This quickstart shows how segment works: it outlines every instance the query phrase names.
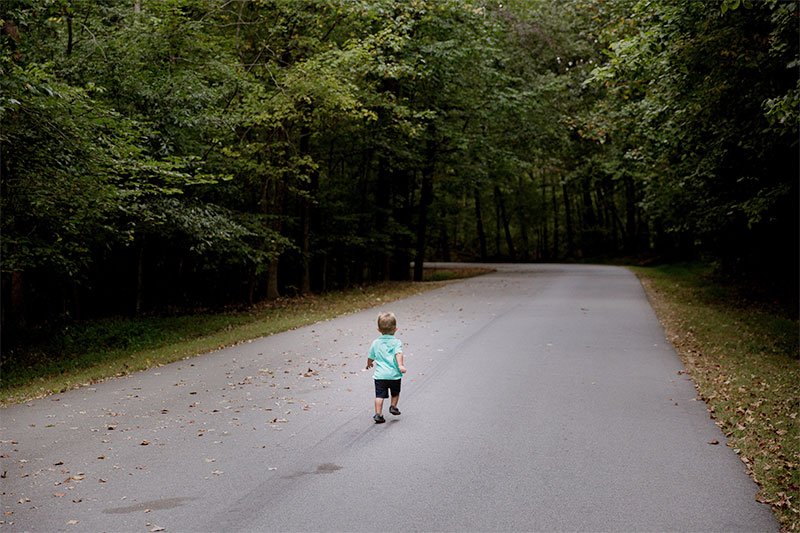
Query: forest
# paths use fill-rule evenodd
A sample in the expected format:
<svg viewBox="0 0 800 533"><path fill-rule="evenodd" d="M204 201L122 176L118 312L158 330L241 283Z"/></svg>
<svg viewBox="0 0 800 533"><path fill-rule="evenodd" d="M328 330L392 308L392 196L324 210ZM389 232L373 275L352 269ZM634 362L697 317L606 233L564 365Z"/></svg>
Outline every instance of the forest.
<svg viewBox="0 0 800 533"><path fill-rule="evenodd" d="M796 295L798 271L798 114L800 110L798 1L502 0L5 0L0 7L0 179L2 266L2 328L5 333L50 323L239 305L386 280L421 278L423 261L590 261L621 257L655 261L699 258L716 264L723 273Z"/></svg>

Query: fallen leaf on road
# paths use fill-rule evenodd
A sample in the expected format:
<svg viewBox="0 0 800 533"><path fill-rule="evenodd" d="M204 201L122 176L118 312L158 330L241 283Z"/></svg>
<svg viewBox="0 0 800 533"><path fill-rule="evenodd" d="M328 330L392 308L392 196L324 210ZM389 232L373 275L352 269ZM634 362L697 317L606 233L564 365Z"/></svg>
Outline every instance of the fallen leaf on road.
<svg viewBox="0 0 800 533"><path fill-rule="evenodd" d="M225 472L218 470L216 470L212 472L212 474L217 475L221 475Z"/></svg>
<svg viewBox="0 0 800 533"><path fill-rule="evenodd" d="M75 525L79 523L79 521L77 520L70 520L66 523L69 525Z"/></svg>
<svg viewBox="0 0 800 533"><path fill-rule="evenodd" d="M57 498L60 498L65 496L67 494L63 493L54 493L53 496Z"/></svg>
<svg viewBox="0 0 800 533"><path fill-rule="evenodd" d="M708 442L708 444L713 445L718 445L719 443L720 442L716 439L712 440L713 441Z"/></svg>
<svg viewBox="0 0 800 533"><path fill-rule="evenodd" d="M140 445L145 446L150 444L150 442L149 441L143 440L140 444Z"/></svg>
<svg viewBox="0 0 800 533"><path fill-rule="evenodd" d="M163 531L165 531L165 528L160 526L155 526L154 528L150 530L151 533Z"/></svg>

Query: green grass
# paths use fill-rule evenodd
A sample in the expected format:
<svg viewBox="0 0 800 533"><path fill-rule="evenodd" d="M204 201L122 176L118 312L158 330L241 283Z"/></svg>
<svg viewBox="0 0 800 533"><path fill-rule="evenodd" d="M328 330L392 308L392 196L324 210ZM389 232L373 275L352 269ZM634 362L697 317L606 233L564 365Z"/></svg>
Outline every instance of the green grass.
<svg viewBox="0 0 800 533"><path fill-rule="evenodd" d="M55 330L40 330L29 334L29 340L23 347L2 353L2 379L0 383L0 403L17 403L172 362L261 337L376 306L438 287L436 283L391 282L317 296L286 299L254 307L245 311L174 316L111 319L81 323Z"/></svg>
<svg viewBox="0 0 800 533"><path fill-rule="evenodd" d="M755 499L771 505L785 531L800 531L800 392L799 325L793 309L751 298L749 289L715 282L710 266L698 264L679 264L656 267L631 267L639 277L666 332L685 364L711 414L717 421L749 473L761 487Z"/></svg>

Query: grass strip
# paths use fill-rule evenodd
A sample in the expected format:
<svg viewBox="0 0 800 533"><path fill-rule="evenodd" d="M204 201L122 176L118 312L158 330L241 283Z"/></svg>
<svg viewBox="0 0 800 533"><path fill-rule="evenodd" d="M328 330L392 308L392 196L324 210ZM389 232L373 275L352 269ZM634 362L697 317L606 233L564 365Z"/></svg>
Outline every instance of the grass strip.
<svg viewBox="0 0 800 533"><path fill-rule="evenodd" d="M388 282L324 294L281 299L243 310L217 313L197 313L175 316L127 317L83 322L54 329L44 329L28 332L28 339L12 350L3 349L0 359L0 405L18 403L177 361L247 341L385 304L442 286L445 281L471 277L493 271L486 268L424 269L424 280L432 283Z"/></svg>
<svg viewBox="0 0 800 533"><path fill-rule="evenodd" d="M162 365L262 337L377 306L439 287L441 283L387 282L364 287L312 296L281 299L242 311L175 316L107 319L68 326L56 332L50 332L16 353L4 353L2 379L0 383L0 402L4 404L17 403Z"/></svg>
<svg viewBox="0 0 800 533"><path fill-rule="evenodd" d="M710 413L741 459L746 470L761 487L755 497L757 501L770 504L784 531L800 531L800 390L799 330L797 318L777 307L746 298L741 288L714 283L710 266L693 263L653 267L631 267L640 279L667 335L683 361Z"/></svg>

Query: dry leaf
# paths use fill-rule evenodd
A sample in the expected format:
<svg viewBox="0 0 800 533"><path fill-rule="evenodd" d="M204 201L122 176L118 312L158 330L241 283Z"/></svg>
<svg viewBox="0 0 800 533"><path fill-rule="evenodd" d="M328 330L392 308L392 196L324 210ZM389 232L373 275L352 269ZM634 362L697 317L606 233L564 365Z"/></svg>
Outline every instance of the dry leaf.
<svg viewBox="0 0 800 533"><path fill-rule="evenodd" d="M713 441L708 442L708 444L713 445L718 445L719 443L720 442L716 439L712 440Z"/></svg>

